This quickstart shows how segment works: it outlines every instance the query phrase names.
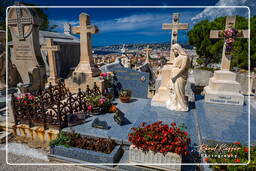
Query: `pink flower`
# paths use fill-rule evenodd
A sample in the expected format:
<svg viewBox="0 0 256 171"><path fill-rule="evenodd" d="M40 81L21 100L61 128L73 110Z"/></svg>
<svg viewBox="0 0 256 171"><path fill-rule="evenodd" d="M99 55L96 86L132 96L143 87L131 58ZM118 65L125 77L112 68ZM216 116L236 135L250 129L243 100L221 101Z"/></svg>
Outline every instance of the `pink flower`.
<svg viewBox="0 0 256 171"><path fill-rule="evenodd" d="M107 73L103 73L103 76L106 77L107 75Z"/></svg>
<svg viewBox="0 0 256 171"><path fill-rule="evenodd" d="M35 97L31 95L29 96L28 97L29 100L34 100L35 98Z"/></svg>
<svg viewBox="0 0 256 171"><path fill-rule="evenodd" d="M229 44L229 43L233 43L234 41L234 39L232 38L228 38L224 41Z"/></svg>
<svg viewBox="0 0 256 171"><path fill-rule="evenodd" d="M99 101L99 102L101 105L104 104L105 100L104 98L100 98Z"/></svg>
<svg viewBox="0 0 256 171"><path fill-rule="evenodd" d="M90 104L87 108L90 112L93 108Z"/></svg>
<svg viewBox="0 0 256 171"><path fill-rule="evenodd" d="M15 97L17 98L15 99L19 101L21 98L19 97Z"/></svg>

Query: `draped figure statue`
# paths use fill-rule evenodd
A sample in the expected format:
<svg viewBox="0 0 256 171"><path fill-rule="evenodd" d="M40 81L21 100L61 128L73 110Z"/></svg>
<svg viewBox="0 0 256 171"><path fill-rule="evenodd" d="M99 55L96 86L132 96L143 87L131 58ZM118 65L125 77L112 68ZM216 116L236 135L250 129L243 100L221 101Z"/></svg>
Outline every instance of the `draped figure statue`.
<svg viewBox="0 0 256 171"><path fill-rule="evenodd" d="M166 103L166 107L171 110L178 111L188 111L188 100L186 96L185 95L185 88L188 76L189 60L188 56L187 55L179 44L174 44L171 49L175 57L172 71L170 75L169 86L170 91L169 93L170 97Z"/></svg>

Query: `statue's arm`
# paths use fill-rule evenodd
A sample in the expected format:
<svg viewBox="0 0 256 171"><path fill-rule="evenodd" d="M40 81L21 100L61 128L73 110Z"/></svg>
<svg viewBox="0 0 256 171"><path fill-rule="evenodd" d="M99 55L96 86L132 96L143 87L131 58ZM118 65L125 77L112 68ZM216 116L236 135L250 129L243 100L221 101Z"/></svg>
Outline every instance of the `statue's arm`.
<svg viewBox="0 0 256 171"><path fill-rule="evenodd" d="M187 67L189 62L188 57L189 56L184 56L182 60L182 63L180 69L179 67L179 71L178 69L176 73L175 72L172 78L173 81L177 79L180 75L181 74L184 72Z"/></svg>

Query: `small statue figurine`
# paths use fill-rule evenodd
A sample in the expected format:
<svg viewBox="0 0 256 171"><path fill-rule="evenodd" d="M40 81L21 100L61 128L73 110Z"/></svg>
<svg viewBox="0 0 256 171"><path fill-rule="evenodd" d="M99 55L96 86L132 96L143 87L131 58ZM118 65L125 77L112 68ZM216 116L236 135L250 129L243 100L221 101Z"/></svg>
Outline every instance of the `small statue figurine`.
<svg viewBox="0 0 256 171"><path fill-rule="evenodd" d="M185 95L185 88L188 76L189 63L189 59L188 56L179 44L176 44L172 45L172 50L175 56L172 72L170 76L169 84L170 92L170 97L168 101L166 103L166 107L171 110L178 111L188 111L188 100L186 96Z"/></svg>

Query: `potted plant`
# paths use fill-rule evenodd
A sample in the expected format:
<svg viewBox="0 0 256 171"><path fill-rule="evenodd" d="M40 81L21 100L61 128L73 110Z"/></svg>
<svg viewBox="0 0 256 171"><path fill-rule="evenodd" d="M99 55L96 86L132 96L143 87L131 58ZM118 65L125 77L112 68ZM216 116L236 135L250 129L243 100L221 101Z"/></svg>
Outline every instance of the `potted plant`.
<svg viewBox="0 0 256 171"><path fill-rule="evenodd" d="M93 96L88 99L88 103L87 110L89 112L93 115L97 115L103 113L108 112L109 109L111 105L112 105L110 100L108 98L101 96Z"/></svg>
<svg viewBox="0 0 256 171"><path fill-rule="evenodd" d="M119 94L119 98L122 103L126 103L130 101L131 95L132 94L130 90L125 89L121 89L123 90L120 90Z"/></svg>
<svg viewBox="0 0 256 171"><path fill-rule="evenodd" d="M129 141L133 144L130 146L129 157L129 161L137 163L154 163L158 164L175 163L182 163L182 155L188 155L188 147L191 141L187 132L181 127L177 127L173 121L170 126L167 124L162 124L162 120L154 123L146 125L146 123L142 123L140 127L131 129L134 131L129 134ZM164 168L180 170L181 169L181 165L159 165L159 167L164 167Z"/></svg>
<svg viewBox="0 0 256 171"><path fill-rule="evenodd" d="M67 160L72 161L76 160L80 161L84 161L92 163L117 163L120 159L122 156L123 152L121 146L116 144L116 142L112 139L108 138L98 138L83 136L77 133L73 132L62 132L58 135L57 139L50 141L50 154L52 155L59 156L67 158Z"/></svg>
<svg viewBox="0 0 256 171"><path fill-rule="evenodd" d="M98 77L102 80L104 80L104 84L105 90L104 92L105 96L111 100L113 100L114 96L114 73L112 72L103 72L105 73L100 73L100 77Z"/></svg>

